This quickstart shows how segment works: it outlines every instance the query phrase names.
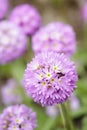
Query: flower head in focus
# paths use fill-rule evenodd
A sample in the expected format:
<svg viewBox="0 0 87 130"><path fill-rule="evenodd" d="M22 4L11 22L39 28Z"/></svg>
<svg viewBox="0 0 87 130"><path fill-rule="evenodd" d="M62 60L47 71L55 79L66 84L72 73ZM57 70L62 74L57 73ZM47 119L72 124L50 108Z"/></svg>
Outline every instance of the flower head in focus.
<svg viewBox="0 0 87 130"><path fill-rule="evenodd" d="M20 5L15 8L14 9L11 14L10 16L10 20L14 22L15 23L20 26L25 33L25 34L30 35L34 34L39 28L41 24L41 17L37 9L31 5L27 4L22 4L24 5Z"/></svg>
<svg viewBox="0 0 87 130"><path fill-rule="evenodd" d="M30 96L34 98L34 101L39 103L43 105L42 106L54 105L56 104L65 102L71 95L72 93L76 88L76 83L78 78L75 66L73 62L71 62L69 58L63 54L59 54L54 52L50 52L44 53L44 52L35 56L35 57L30 64L27 65L27 69L25 71L24 80L24 84L27 92Z"/></svg>
<svg viewBox="0 0 87 130"><path fill-rule="evenodd" d="M76 49L76 38L75 33L72 27L73 26L71 26L67 24L65 24L61 22L53 22L55 23L50 23L44 27L42 27L39 31L38 30L32 38L32 46L33 50L35 53L36 54L40 52L46 51L44 52L51 51L63 53L69 56L71 56L75 53Z"/></svg>
<svg viewBox="0 0 87 130"><path fill-rule="evenodd" d="M22 32L21 28L19 27L15 24L10 21L1 21L0 24L0 64L5 64L18 58L22 55L23 55L27 48L27 39L26 35Z"/></svg>
<svg viewBox="0 0 87 130"><path fill-rule="evenodd" d="M24 105L14 105L16 106L11 106L5 109L4 110L2 114L0 116L0 130L34 130L37 126L36 113L32 111L33 110Z"/></svg>

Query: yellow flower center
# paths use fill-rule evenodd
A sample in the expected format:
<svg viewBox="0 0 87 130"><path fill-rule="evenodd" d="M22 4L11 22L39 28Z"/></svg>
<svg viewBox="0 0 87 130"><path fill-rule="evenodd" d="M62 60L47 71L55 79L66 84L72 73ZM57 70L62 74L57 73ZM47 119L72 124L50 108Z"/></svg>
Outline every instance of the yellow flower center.
<svg viewBox="0 0 87 130"><path fill-rule="evenodd" d="M16 123L19 123L21 121L18 119L16 119Z"/></svg>
<svg viewBox="0 0 87 130"><path fill-rule="evenodd" d="M16 126L13 126L13 130L17 130Z"/></svg>
<svg viewBox="0 0 87 130"><path fill-rule="evenodd" d="M46 82L42 82L42 85L45 86L46 84Z"/></svg>
<svg viewBox="0 0 87 130"><path fill-rule="evenodd" d="M41 77L39 78L43 78L43 75L42 74L38 75Z"/></svg>
<svg viewBox="0 0 87 130"><path fill-rule="evenodd" d="M53 83L55 81L53 77L51 80Z"/></svg>
<svg viewBox="0 0 87 130"><path fill-rule="evenodd" d="M58 68L59 67L55 66L54 65L53 70L58 70Z"/></svg>
<svg viewBox="0 0 87 130"><path fill-rule="evenodd" d="M52 75L49 73L46 75L49 77Z"/></svg>

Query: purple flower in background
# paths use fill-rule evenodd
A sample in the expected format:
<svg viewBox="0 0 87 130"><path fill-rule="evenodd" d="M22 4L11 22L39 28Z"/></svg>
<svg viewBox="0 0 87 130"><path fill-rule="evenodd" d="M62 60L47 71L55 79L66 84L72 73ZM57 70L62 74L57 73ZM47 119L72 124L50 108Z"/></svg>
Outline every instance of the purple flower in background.
<svg viewBox="0 0 87 130"><path fill-rule="evenodd" d="M7 13L9 8L9 0L0 0L0 19L3 19Z"/></svg>
<svg viewBox="0 0 87 130"><path fill-rule="evenodd" d="M0 24L0 64L5 64L20 57L26 50L27 48L27 38L23 32L22 32L21 28L20 28L16 25L13 23L9 21L1 21Z"/></svg>
<svg viewBox="0 0 87 130"><path fill-rule="evenodd" d="M26 34L31 35L35 33L40 26L41 24L41 17L39 13L36 8L28 4L22 4L24 5L20 5L16 7L15 7L10 16L10 20L11 20L21 27L25 33Z"/></svg>
<svg viewBox="0 0 87 130"><path fill-rule="evenodd" d="M83 7L82 10L82 16L85 23L87 23L87 2L86 2Z"/></svg>
<svg viewBox="0 0 87 130"><path fill-rule="evenodd" d="M25 72L24 79L24 83L26 90L30 96L34 98L34 101L42 104L42 106L54 105L58 103L62 103L66 101L69 98L76 87L77 75L76 69L74 63L70 61L68 57L67 57L63 54L59 54L54 52L50 52L44 53L44 52L35 56L35 57L30 64L27 65L27 68Z"/></svg>
<svg viewBox="0 0 87 130"><path fill-rule="evenodd" d="M72 111L75 111L79 109L80 107L80 100L77 98L78 97L73 94L70 99L70 107Z"/></svg>
<svg viewBox="0 0 87 130"><path fill-rule="evenodd" d="M70 25L62 23L63 22L53 22L55 23L51 23L44 27L43 27L38 31L36 33L32 38L32 47L34 52L36 53L46 51L52 51L57 52L64 53L70 56L71 56L75 53L76 47L76 40L75 33L73 29Z"/></svg>
<svg viewBox="0 0 87 130"><path fill-rule="evenodd" d="M0 130L34 130L37 126L36 113L31 110L33 109L26 107L28 106L22 105L14 105L16 106L11 106L5 109L4 110L2 114L0 116Z"/></svg>
<svg viewBox="0 0 87 130"><path fill-rule="evenodd" d="M59 110L57 106L48 106L47 105L46 110L47 115L53 118L57 117L59 113Z"/></svg>
<svg viewBox="0 0 87 130"><path fill-rule="evenodd" d="M5 105L11 105L21 103L23 99L21 94L20 94L18 89L20 88L17 86L17 82L15 80L11 79L9 80L8 81L4 86L3 85L1 91L2 101L4 104Z"/></svg>

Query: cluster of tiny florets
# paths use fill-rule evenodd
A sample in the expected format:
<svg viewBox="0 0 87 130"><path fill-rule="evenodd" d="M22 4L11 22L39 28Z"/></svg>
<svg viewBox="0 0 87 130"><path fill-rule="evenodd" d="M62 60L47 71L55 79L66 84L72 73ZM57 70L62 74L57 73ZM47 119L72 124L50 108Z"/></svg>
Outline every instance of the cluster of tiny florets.
<svg viewBox="0 0 87 130"><path fill-rule="evenodd" d="M22 28L22 29L25 33L26 34L31 35L35 33L41 25L41 20L42 22L41 17L37 9L31 5L27 4L22 4L24 5L20 5L13 9L13 10L10 16L10 20L14 22Z"/></svg>
<svg viewBox="0 0 87 130"><path fill-rule="evenodd" d="M26 50L27 48L27 37L25 35L17 25L9 21L1 21L0 24L0 64L5 64L20 57Z"/></svg>
<svg viewBox="0 0 87 130"><path fill-rule="evenodd" d="M43 27L38 31L36 33L32 38L32 46L33 50L35 53L36 54L40 52L47 51L52 51L67 54L65 55L71 56L75 53L76 49L76 38L75 33L73 29L70 25L62 23L63 22L52 22L54 23L50 23L44 27Z"/></svg>
<svg viewBox="0 0 87 130"><path fill-rule="evenodd" d="M34 127L35 129L37 125L36 114L36 113L32 111L33 110L24 105L15 105L17 106L12 106L5 109L4 110L2 114L0 116L0 130L34 130Z"/></svg>
<svg viewBox="0 0 87 130"><path fill-rule="evenodd" d="M29 95L34 98L34 101L42 104L42 106L58 104L56 103L62 103L66 101L69 98L76 87L77 75L76 69L74 63L69 60L64 54L60 54L52 52L50 52L44 53L44 52L35 56L35 57L30 64L29 63L25 72L24 79L24 81L25 87Z"/></svg>

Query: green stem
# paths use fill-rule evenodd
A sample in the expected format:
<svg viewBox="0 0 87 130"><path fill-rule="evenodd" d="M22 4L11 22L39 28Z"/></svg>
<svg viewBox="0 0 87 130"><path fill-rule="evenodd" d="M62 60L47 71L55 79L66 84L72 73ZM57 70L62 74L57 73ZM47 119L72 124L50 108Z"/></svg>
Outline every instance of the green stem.
<svg viewBox="0 0 87 130"><path fill-rule="evenodd" d="M63 122L65 130L75 130L75 129L71 120L70 114L69 113L69 109L68 111L67 107L68 109L67 104L61 104L60 107L60 113L63 120Z"/></svg>
<svg viewBox="0 0 87 130"><path fill-rule="evenodd" d="M61 105L58 106L60 111L61 117L63 122L64 130L66 130L66 125L65 120L62 109Z"/></svg>
<svg viewBox="0 0 87 130"><path fill-rule="evenodd" d="M25 60L28 62L30 62L34 55L32 48L32 37L31 37L27 40L29 40L28 48L26 56L27 59Z"/></svg>

